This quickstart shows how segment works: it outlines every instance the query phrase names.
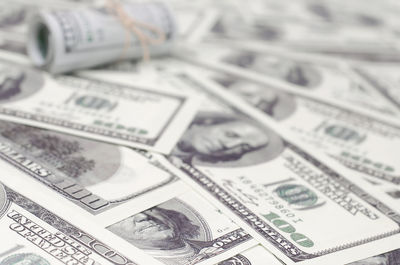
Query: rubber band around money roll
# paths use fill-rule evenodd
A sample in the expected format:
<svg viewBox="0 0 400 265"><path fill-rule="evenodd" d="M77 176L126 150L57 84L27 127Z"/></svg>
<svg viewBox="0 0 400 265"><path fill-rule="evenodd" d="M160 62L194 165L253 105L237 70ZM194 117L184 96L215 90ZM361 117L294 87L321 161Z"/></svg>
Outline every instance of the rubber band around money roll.
<svg viewBox="0 0 400 265"><path fill-rule="evenodd" d="M143 52L143 61L149 61L150 59L149 45L157 45L165 42L166 38L165 33L161 30L153 25L141 22L136 20L127 14L119 0L107 0L107 6L110 11L117 17L126 30L126 40L124 50L121 56L121 59L124 59L124 55L130 45L131 40L130 33L135 34L139 41ZM156 35L156 38L154 38L147 33L147 34L143 31L146 30Z"/></svg>

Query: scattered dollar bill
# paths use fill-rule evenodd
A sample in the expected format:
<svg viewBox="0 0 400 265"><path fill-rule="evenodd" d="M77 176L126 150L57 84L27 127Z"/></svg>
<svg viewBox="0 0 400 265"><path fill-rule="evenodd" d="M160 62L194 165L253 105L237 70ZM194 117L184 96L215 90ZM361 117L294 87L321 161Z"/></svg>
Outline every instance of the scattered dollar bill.
<svg viewBox="0 0 400 265"><path fill-rule="evenodd" d="M184 172L180 176L210 200L286 264L335 264L354 260L345 250L351 247L354 252L360 254L369 242L378 242L385 239L395 243L398 239L400 215L372 194L372 190L361 188L365 183L356 178L349 178L353 175L347 170L310 148L304 148L302 144L293 141L292 135L271 121L267 123L252 120L241 110L246 108L238 102L232 103L231 98L226 92L213 89L208 90L210 100L220 100L220 108L225 102L225 111L220 111L202 108L169 157L170 164ZM203 80L188 75L182 77L199 89L207 89Z"/></svg>
<svg viewBox="0 0 400 265"><path fill-rule="evenodd" d="M73 212L84 218L110 230L131 244L146 251L151 255L167 264L213 264L221 260L228 254L234 255L256 244L249 234L241 229L186 186L165 166L150 153L107 144L86 139L8 122L1 122L0 157L12 166L20 169L13 178L20 178L21 182L32 184L36 192L49 193L47 196L61 205L73 202L77 206L70 206ZM133 222L134 228L128 225ZM104 161L104 154L108 155Z"/></svg>
<svg viewBox="0 0 400 265"><path fill-rule="evenodd" d="M166 264L176 265L177 264L214 264L220 260L220 255L230 253L236 254L256 243L252 240L249 234L235 224L204 199L191 191L183 194L163 203L152 207L134 215L128 216L108 226L107 229L137 247Z"/></svg>
<svg viewBox="0 0 400 265"><path fill-rule="evenodd" d="M125 86L96 80L78 78L70 76L61 76L53 77L32 68L14 64L8 61L0 60L0 99L2 103L0 110L0 118L8 120L60 131L68 133L113 143L168 153L186 128L196 111L198 99L187 95L167 93L144 87Z"/></svg>
<svg viewBox="0 0 400 265"><path fill-rule="evenodd" d="M155 262L149 258L145 257L138 251L132 256L136 256L135 260L130 259L108 245L108 243L101 240L107 240L104 237L100 240L91 234L86 232L75 226L68 221L60 217L47 208L40 205L11 188L0 184L0 227L1 233L4 239L0 245L0 264L7 265L17 265L21 264L36 265L71 264L82 264L98 265L102 264L131 265L138 264L137 261L146 262ZM81 222L80 226L86 226L85 223ZM3 169L2 174L8 175Z"/></svg>
<svg viewBox="0 0 400 265"><path fill-rule="evenodd" d="M282 125L299 136L299 140L320 149L346 166L360 173L397 184L397 177L399 173L396 168L398 157L386 151L392 148L396 149L397 136L400 131L399 127L381 120L373 118L333 104L329 104L299 95L286 92L272 85L262 84L229 75L212 76L222 86L240 97L263 113L275 119Z"/></svg>
<svg viewBox="0 0 400 265"><path fill-rule="evenodd" d="M189 175L193 179L201 179L203 182L204 175L209 176L209 180L215 180L215 178L221 178L222 185L217 188L218 190L222 186L228 190L227 194L220 192L229 198L237 196L241 199L250 204L257 203L262 195L258 197L250 191L244 189L245 184L238 181L235 183L232 179L236 176L240 175L240 169L245 170L243 174L249 176L243 182L250 181L251 178L256 178L261 170L261 166L258 162L254 162L254 156L248 158L249 163L256 163L256 165L236 165L237 161L236 159L237 153L245 153L244 157L249 153L256 151L239 148L241 144L240 140L236 141L237 151L229 146L229 140L223 141L222 135L235 132L234 128L221 129L225 126L219 125L219 122L214 122L214 116L224 116L220 119L222 124L226 123L230 123L229 117L238 117L237 112L232 111L233 107L228 107L213 94L208 96L206 101L202 104L201 111L194 120L187 133L185 133L172 153L177 158L170 158L175 164L186 172L185 176ZM331 121L340 120L340 117L365 117L359 119L366 120L365 116L333 105L329 105L324 102L320 102L311 97L307 97L303 94L296 93L294 92L290 93L282 91L272 85L269 90L275 91L275 93L267 93L266 98L261 100L256 100L258 96L262 98L264 94L261 89L262 86L265 91L265 83L263 87L259 82L250 81L233 75L222 75L219 73L208 71L208 76L204 74L204 70L202 71L197 68L198 72L192 72L197 77L196 81L202 80L204 85L204 81L207 77L213 79L228 88L229 91L240 96L245 100L264 111L269 110L270 115L281 123L290 118L293 114L302 109L297 103L292 104L298 100L309 103L303 106L310 106L316 104L321 107L308 111L309 115L317 115L316 110L321 110L327 108L336 109L336 111L323 111L323 114L343 112L342 115L330 115ZM296 185L290 182L299 180L295 178L281 179L278 176L277 181L272 181L270 189L272 194L275 195L276 204L280 207L284 207L282 201L287 204L290 209L297 200L307 200L300 197L310 198L302 194L307 192ZM156 69L168 72L174 72L178 76L186 72L181 69L187 69L191 67L172 60L168 60L163 63L158 62L154 64ZM365 194L370 194L379 195L380 203L369 203L375 205L382 205L377 207L381 209L381 206L385 203L393 209L386 211L387 217L391 218L392 212L398 211L398 202L388 198L384 198L381 192L375 193L373 189L364 190ZM129 69L125 69L125 74L112 72L107 74L105 70L97 75L92 72L92 76L118 81L124 83L129 83L131 74ZM263 138L243 133L246 137L242 136L243 142L249 145L257 146L257 141ZM186 85L180 88L184 91L190 88L190 92L201 94L206 94L198 85L191 83L191 85ZM364 188L367 182L359 181L362 178L355 173L351 174L348 170L343 172L347 172L349 179L356 181L358 186ZM297 186L290 187L297 191L287 190L287 196L294 196L292 201L284 195L280 197L278 187L282 186L284 187L293 185ZM357 255L353 257L348 256L344 258L342 254L334 253L329 255L335 255L335 262L338 254L343 263L355 259ZM337 198L341 197L345 200L343 196L358 196L354 193L349 192L344 195L337 194L335 198L329 197L341 205ZM315 201L311 209L317 209L324 206L330 199L326 199L320 206L318 202L319 196ZM293 118L305 126L304 120L312 120L307 115L302 118ZM321 258L315 257L308 262L319 264ZM366 246L363 244L357 252L358 256L362 255L362 249ZM374 122L378 123L377 127L380 128L384 122L375 119ZM396 242L399 237L388 237L390 242ZM329 262L333 257L325 257L324 262ZM266 192L268 188L268 183L265 188L258 188ZM179 90L179 84L175 83L174 88ZM243 103L232 104L235 106L243 105ZM239 128L245 128L244 124L240 124ZM397 126L385 124L395 129ZM252 167L256 168L254 172L250 171ZM373 178L378 182L382 179ZM134 69L139 72L144 69ZM223 134L218 131L228 131ZM364 149L369 151L374 147ZM212 140L215 136L219 140ZM342 189L346 186L342 182ZM209 186L211 190L216 186ZM358 194L359 198L365 196ZM322 146L324 141L319 141ZM235 217L230 216L240 223ZM214 87L208 88L214 91ZM262 115L250 115L257 117ZM222 147L218 147L220 141ZM336 147L344 147L338 144ZM169 78L164 75L163 79ZM250 83L253 85L243 86ZM313 137L309 136L310 142ZM324 145L333 144L329 142ZM366 199L364 203L369 204ZM187 78L187 76L182 76L182 78ZM229 167L233 167L230 172ZM207 85L211 82L205 82ZM238 89L232 89L237 86ZM271 102L276 104L267 104ZM255 130L251 129L249 133ZM243 139L252 139L253 141ZM220 200L226 200L221 197ZM343 234L343 238L347 237L347 233L345 237ZM217 87L222 91L221 87ZM290 130L290 126L286 127ZM248 182L247 185L252 186ZM336 252L340 252L338 248ZM395 216L394 220L398 219ZM226 179L230 176L229 180ZM239 161L243 159L239 158Z"/></svg>
<svg viewBox="0 0 400 265"><path fill-rule="evenodd" d="M65 199L74 203L95 218L96 223L100 223L109 216L115 216L116 212L123 211L127 208L131 211L142 211L144 207L153 205L172 198L174 190L181 188L177 176L166 169L151 153L96 141L56 132L4 121L0 121L0 156L4 161L17 168L28 178L32 178L42 183L49 189L58 192L60 196L59 201Z"/></svg>
<svg viewBox="0 0 400 265"><path fill-rule="evenodd" d="M119 239L116 244L121 250L133 251L132 257L137 249L141 249L165 264L213 264L222 260L228 255L234 255L257 244L246 231L240 228L200 196L195 194L186 185L176 186L174 191L167 191L161 188L155 191L159 197L165 196L165 192L169 192L172 199L165 200L159 205L160 199L153 197L150 202L136 200L136 204L142 204L142 209L133 203L122 209L116 209L112 213L90 218L83 211L67 202L60 200L59 195L48 189L45 189L43 185L32 180L27 176L6 165L2 165L3 169L8 170L13 180L3 179L10 183L24 183L31 188L25 192L32 197L35 192L44 195L41 199L46 198L52 200L53 207L63 207L79 216L78 221L86 220L95 224L102 233L107 229ZM138 263L142 264L154 264L152 263Z"/></svg>
<svg viewBox="0 0 400 265"><path fill-rule="evenodd" d="M0 265L101 264L129 265L140 264L259 265L263 264L312 265L399 265L400 229L400 175L398 153L400 128L399 69L400 4L395 0L363 0L341 1L299 0L295 2L267 0L242 1L238 0L171 0L166 3L147 0L120 0L121 7L137 21L154 24L166 34L166 43L149 46L151 54L165 53L173 48L175 58L153 59L145 64L131 59L105 65L112 58L142 57L138 35L128 34L108 0L16 0L12 3L0 2L0 195L0 228L3 239L0 245ZM100 64L96 68L67 75L51 75L32 67L26 51L27 47L39 65L51 72L63 72ZM147 36L157 38L161 35L143 28Z"/></svg>
<svg viewBox="0 0 400 265"><path fill-rule="evenodd" d="M380 53L386 54L398 52L397 40L398 36L397 28L400 22L398 18L399 7L395 5L383 4L372 1L368 4L353 1L340 3L333 1L297 1L289 5L284 1L280 3L275 1L253 1L243 8L252 10L251 15L247 13L243 14L242 9L238 8L229 12L222 12L220 18L210 32L204 36L204 40L215 40L221 43L228 43L233 40L243 43L254 42L261 46L272 45L283 47L289 50L300 50L312 53L341 53L366 54L370 55Z"/></svg>
<svg viewBox="0 0 400 265"><path fill-rule="evenodd" d="M241 98L263 114L271 117L298 137L298 140L324 152L334 159L366 178L372 177L376 181L388 182L399 188L398 172L396 168L398 157L393 155L393 151L388 154L387 150L397 150L396 145L399 129L398 125L364 115L353 110L332 104L327 104L301 94L291 93L265 83L259 83L230 74L204 71L205 77L213 80L220 85L220 89L225 89ZM395 198L396 192L382 184L382 189L390 195ZM201 73L202 69L195 69L196 73Z"/></svg>
<svg viewBox="0 0 400 265"><path fill-rule="evenodd" d="M375 112L384 115L396 117L400 117L399 109L380 92L364 79L356 74L343 62L319 56L313 56L273 49L253 47L251 44L243 47L232 45L227 47L223 47L212 45L205 45L204 49L207 49L209 54L212 54L212 59L208 58L203 58L200 50L193 51L190 56L186 53L179 54L179 57L192 62L199 63L212 69L217 69L227 71L245 78L250 79L288 89L301 94L302 93L316 97L329 103L334 102L340 102L346 105L350 104L366 111Z"/></svg>
<svg viewBox="0 0 400 265"><path fill-rule="evenodd" d="M320 150L350 169L360 178L365 178L370 181L390 183L388 185L384 184L379 187L382 191L393 198L397 198L396 193L399 188L400 181L397 177L400 173L397 169L397 157L386 151L390 149L396 150L397 136L399 129L396 120L389 122L360 113L349 108L327 103L309 96L305 92L300 94L295 91L285 91L276 86L258 82L237 75L214 71L189 65L179 61L170 59L157 62L156 68L179 75L180 69L192 69L193 74L214 81L213 85L236 95L255 108L252 115L259 116L268 116L278 121L280 125L290 131L303 143ZM107 76L113 80L127 80L127 84L132 78L128 75L111 73L107 74L103 72L102 77ZM397 200L391 202L398 209Z"/></svg>

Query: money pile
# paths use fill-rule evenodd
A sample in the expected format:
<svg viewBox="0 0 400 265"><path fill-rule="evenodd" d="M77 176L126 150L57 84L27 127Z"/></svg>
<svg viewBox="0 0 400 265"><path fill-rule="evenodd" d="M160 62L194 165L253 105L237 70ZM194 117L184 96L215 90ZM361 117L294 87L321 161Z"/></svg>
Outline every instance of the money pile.
<svg viewBox="0 0 400 265"><path fill-rule="evenodd" d="M400 265L400 44L400 4L395 0L355 0L349 1L319 0L276 1L272 0L191 0L170 0L163 4L142 0L124 0L122 6L141 6L135 14L146 21L157 18L158 24L175 41L173 45L166 39L171 56L148 61L126 60L82 70L87 67L107 62L120 51L124 32L115 21L103 0L70 1L66 0L0 1L0 230L3 239L0 243L0 265L130 265L137 264L198 265L217 264L265 265L296 264ZM46 31L45 23L49 23L51 42L40 47L43 58L33 62L49 71L35 67L28 55L30 33ZM174 17L161 17L160 4L173 10ZM103 28L118 33L119 38L103 37ZM131 47L126 58L132 58L141 53ZM75 70L72 74L56 75L48 73ZM163 24L173 19L178 27ZM149 47L151 54L157 53L157 47ZM50 49L47 44L57 45Z"/></svg>

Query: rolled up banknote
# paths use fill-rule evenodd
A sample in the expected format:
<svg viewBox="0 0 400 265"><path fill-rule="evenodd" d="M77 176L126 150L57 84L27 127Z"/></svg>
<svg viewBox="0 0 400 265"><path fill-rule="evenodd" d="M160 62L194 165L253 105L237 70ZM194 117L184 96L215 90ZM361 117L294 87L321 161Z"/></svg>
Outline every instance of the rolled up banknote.
<svg viewBox="0 0 400 265"><path fill-rule="evenodd" d="M101 8L84 8L76 10L64 10L42 11L33 16L29 28L27 49L30 57L35 65L43 68L53 73L58 73L96 66L124 59L138 58L148 55L160 55L168 53L172 46L172 42L177 32L174 17L171 10L162 2L121 4L110 0L110 6Z"/></svg>

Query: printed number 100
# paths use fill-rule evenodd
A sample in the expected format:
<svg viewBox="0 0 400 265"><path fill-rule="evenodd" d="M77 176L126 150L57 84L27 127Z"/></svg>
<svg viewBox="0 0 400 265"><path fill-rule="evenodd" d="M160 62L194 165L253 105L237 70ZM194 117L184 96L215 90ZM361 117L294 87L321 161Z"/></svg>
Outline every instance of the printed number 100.
<svg viewBox="0 0 400 265"><path fill-rule="evenodd" d="M291 239L295 241L298 245L309 248L310 247L314 246L314 242L304 235L300 233L296 233L296 229L290 224L284 220L280 219L280 216L272 212L268 213L270 214L264 214L263 216L271 222L277 228L283 232L290 234Z"/></svg>

